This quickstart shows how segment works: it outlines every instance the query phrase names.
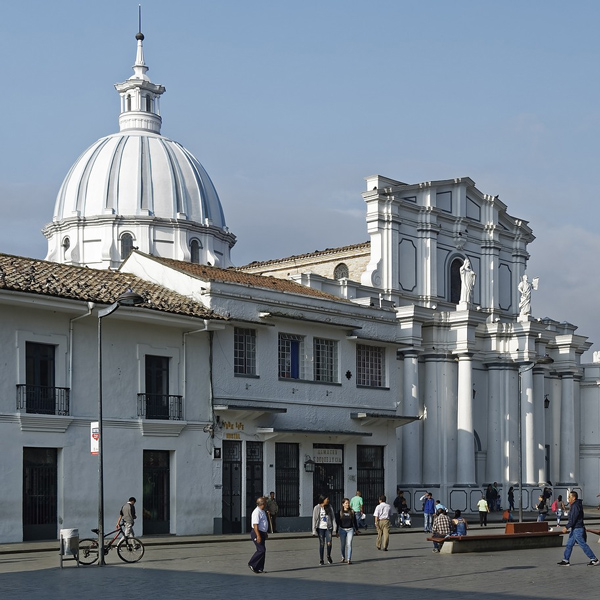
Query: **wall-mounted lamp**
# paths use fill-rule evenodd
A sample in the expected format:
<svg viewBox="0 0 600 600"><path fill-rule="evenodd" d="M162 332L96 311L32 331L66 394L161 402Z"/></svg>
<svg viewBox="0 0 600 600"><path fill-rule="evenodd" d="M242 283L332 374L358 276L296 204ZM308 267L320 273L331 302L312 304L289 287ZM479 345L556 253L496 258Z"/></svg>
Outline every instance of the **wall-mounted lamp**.
<svg viewBox="0 0 600 600"><path fill-rule="evenodd" d="M304 469L306 473L314 473L316 464L309 455L305 455Z"/></svg>
<svg viewBox="0 0 600 600"><path fill-rule="evenodd" d="M547 393L544 397L544 408L549 408L550 402L548 395Z"/></svg>

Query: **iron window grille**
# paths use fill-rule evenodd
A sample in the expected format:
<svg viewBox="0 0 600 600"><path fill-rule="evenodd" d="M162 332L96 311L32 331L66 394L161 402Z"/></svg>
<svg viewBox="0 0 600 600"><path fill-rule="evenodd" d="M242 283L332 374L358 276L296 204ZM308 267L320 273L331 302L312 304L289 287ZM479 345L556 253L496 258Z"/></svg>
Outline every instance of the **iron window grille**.
<svg viewBox="0 0 600 600"><path fill-rule="evenodd" d="M357 347L357 385L369 387L385 387L385 348L379 346L359 345Z"/></svg>

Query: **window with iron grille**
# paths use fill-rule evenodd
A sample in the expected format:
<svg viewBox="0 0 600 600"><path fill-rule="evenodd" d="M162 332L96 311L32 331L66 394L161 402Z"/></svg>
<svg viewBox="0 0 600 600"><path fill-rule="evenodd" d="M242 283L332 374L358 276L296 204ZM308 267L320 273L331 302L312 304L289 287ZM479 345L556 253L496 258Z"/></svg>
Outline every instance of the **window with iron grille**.
<svg viewBox="0 0 600 600"><path fill-rule="evenodd" d="M361 345L357 345L357 375L356 382L358 386L379 387L385 387L385 348L379 346Z"/></svg>
<svg viewBox="0 0 600 600"><path fill-rule="evenodd" d="M278 356L278 370L280 378L299 379L304 379L304 367L303 363L304 345L304 337L293 334L279 333Z"/></svg>
<svg viewBox="0 0 600 600"><path fill-rule="evenodd" d="M256 331L253 329L236 327L234 331L234 373L242 375L256 375Z"/></svg>
<svg viewBox="0 0 600 600"><path fill-rule="evenodd" d="M323 382L338 383L338 345L337 341L318 338L314 338L313 344L314 372L314 380Z"/></svg>
<svg viewBox="0 0 600 600"><path fill-rule="evenodd" d="M299 453L299 444L295 443L275 443L275 490L277 501L279 508L278 517L298 517L300 512L299 505L300 491L299 486L300 476Z"/></svg>

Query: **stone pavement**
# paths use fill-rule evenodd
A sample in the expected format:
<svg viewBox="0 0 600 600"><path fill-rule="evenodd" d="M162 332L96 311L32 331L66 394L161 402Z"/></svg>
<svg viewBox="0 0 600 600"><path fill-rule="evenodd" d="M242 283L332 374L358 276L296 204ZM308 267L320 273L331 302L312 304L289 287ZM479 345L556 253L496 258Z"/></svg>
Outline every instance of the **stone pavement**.
<svg viewBox="0 0 600 600"><path fill-rule="evenodd" d="M308 534L273 534L267 542L267 573L259 575L250 572L246 564L255 548L247 536L203 536L196 538L143 538L147 546L145 557L139 563L131 565L122 563L114 551L109 554L106 567L78 567L71 561L60 570L57 551L38 547L26 552L25 544L11 544L12 553L3 546L0 556L0 593L2 600L9 600L33 597L39 600L110 595L124 596L129 600L163 598L183 599L203 597L216 600L241 596L246 600L270 597L285 600L308 599L347 600L351 595L362 599L400 597L404 599L437 597L446 600L512 600L529 598L589 600L596 597L600 567L586 567L588 560L579 548L575 548L569 569L555 565L562 557L561 549L522 550L509 552L445 555L433 554L420 528L393 530L388 552L376 551L373 530L354 538L352 565L340 564L339 539L334 539L333 565L318 566L318 541ZM590 534L589 539L595 552L600 556L599 537ZM471 531L472 535L485 531L476 526ZM598 527L590 518L590 526Z"/></svg>

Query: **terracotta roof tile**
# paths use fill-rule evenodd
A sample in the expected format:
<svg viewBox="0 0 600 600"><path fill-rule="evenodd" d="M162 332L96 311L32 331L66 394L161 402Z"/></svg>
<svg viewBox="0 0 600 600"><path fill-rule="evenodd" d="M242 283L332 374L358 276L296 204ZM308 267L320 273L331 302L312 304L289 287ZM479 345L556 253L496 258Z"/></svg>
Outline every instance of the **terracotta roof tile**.
<svg viewBox="0 0 600 600"><path fill-rule="evenodd" d="M237 268L241 270L254 269L262 266L273 265L279 263L291 262L308 258L314 258L322 256L333 255L349 251L363 249L368 250L370 247L370 241L341 247L332 248L328 248L324 250L281 258L264 261L256 261Z"/></svg>
<svg viewBox="0 0 600 600"><path fill-rule="evenodd" d="M153 259L166 265L207 281L215 281L235 283L252 287L267 289L287 293L291 293L338 301L346 301L341 298L289 280L268 276L246 273L235 268L224 269L216 267L190 263L166 258L152 257Z"/></svg>
<svg viewBox="0 0 600 600"><path fill-rule="evenodd" d="M147 282L137 276L121 272L72 266L29 258L0 254L0 290L8 290L45 296L108 304L113 303L123 293L129 290L133 290L145 299L140 307L170 313L203 318L224 319L199 303L159 285Z"/></svg>

